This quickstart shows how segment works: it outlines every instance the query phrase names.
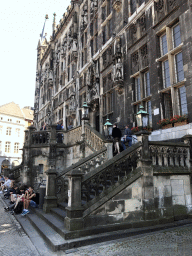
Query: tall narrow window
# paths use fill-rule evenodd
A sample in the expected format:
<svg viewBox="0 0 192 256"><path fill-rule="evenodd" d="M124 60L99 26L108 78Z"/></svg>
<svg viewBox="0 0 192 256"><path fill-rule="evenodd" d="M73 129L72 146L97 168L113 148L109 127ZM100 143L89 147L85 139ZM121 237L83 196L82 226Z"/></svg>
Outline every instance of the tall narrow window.
<svg viewBox="0 0 192 256"><path fill-rule="evenodd" d="M15 131L16 134L19 138L20 136L20 129L17 128Z"/></svg>
<svg viewBox="0 0 192 256"><path fill-rule="evenodd" d="M149 72L145 72L147 73L144 73L144 81L145 93L145 97L149 96L151 92L150 91L150 81Z"/></svg>
<svg viewBox="0 0 192 256"><path fill-rule="evenodd" d="M187 105L186 93L186 89L185 86L183 86L179 88L178 91L179 105L180 115L184 115L188 114Z"/></svg>
<svg viewBox="0 0 192 256"><path fill-rule="evenodd" d="M138 77L136 78L135 79L135 86L136 100L137 101L141 99L141 95L140 84L140 78Z"/></svg>
<svg viewBox="0 0 192 256"><path fill-rule="evenodd" d="M184 76L183 65L183 61L182 52L181 52L176 55L175 56L176 70L177 82L179 82L183 80L184 80Z"/></svg>
<svg viewBox="0 0 192 256"><path fill-rule="evenodd" d="M14 143L14 153L18 153L19 151L19 143Z"/></svg>
<svg viewBox="0 0 192 256"><path fill-rule="evenodd" d="M131 13L133 14L136 10L136 0L131 0Z"/></svg>
<svg viewBox="0 0 192 256"><path fill-rule="evenodd" d="M0 153L2 150L2 141L0 141Z"/></svg>
<svg viewBox="0 0 192 256"><path fill-rule="evenodd" d="M3 126L0 126L0 134L2 134L3 128Z"/></svg>
<svg viewBox="0 0 192 256"><path fill-rule="evenodd" d="M170 76L169 67L169 63L167 59L164 63L163 61L163 83L165 88L169 87L170 85Z"/></svg>
<svg viewBox="0 0 192 256"><path fill-rule="evenodd" d="M11 133L11 127L7 127L6 131L6 135L9 135L10 137Z"/></svg>
<svg viewBox="0 0 192 256"><path fill-rule="evenodd" d="M180 45L181 43L181 38L180 29L180 25L179 24L174 27L173 28L173 39L174 47L176 47Z"/></svg>
<svg viewBox="0 0 192 256"><path fill-rule="evenodd" d="M6 153L10 153L11 151L11 142L6 142L5 145L5 151Z"/></svg>
<svg viewBox="0 0 192 256"><path fill-rule="evenodd" d="M166 34L160 37L162 38L160 40L161 44L161 54L162 56L166 54L168 52L167 43L167 39Z"/></svg>

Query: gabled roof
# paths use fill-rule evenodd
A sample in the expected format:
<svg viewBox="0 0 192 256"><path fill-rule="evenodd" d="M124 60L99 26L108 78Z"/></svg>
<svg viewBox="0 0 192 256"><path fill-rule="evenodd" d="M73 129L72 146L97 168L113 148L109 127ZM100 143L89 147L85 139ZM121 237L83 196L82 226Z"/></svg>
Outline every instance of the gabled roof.
<svg viewBox="0 0 192 256"><path fill-rule="evenodd" d="M20 109L19 105L13 102L5 104L1 106L0 107L0 114L10 115L13 116L17 117L24 118L24 116L21 109Z"/></svg>
<svg viewBox="0 0 192 256"><path fill-rule="evenodd" d="M33 120L33 113L34 111L30 109L26 108L22 108L22 111L24 115L25 119L29 120Z"/></svg>

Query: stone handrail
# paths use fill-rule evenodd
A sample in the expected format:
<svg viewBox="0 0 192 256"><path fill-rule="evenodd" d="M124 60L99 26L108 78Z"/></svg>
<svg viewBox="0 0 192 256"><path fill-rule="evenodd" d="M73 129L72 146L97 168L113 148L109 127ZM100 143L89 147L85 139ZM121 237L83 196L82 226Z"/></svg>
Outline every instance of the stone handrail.
<svg viewBox="0 0 192 256"><path fill-rule="evenodd" d="M143 143L139 142L123 152L119 155L116 156L99 167L94 169L93 171L88 173L83 176L82 181L81 193L82 195L82 202L85 208L87 208L94 203L101 197L105 195L109 190L113 188L113 186L119 185L124 182L128 178L128 174L132 171L137 168L137 160L140 156L142 148L142 144Z"/></svg>
<svg viewBox="0 0 192 256"><path fill-rule="evenodd" d="M105 144L106 140L104 136L103 136L98 132L88 125L86 123L85 128L85 141L90 147L96 151L101 150L104 146L105 148Z"/></svg>
<svg viewBox="0 0 192 256"><path fill-rule="evenodd" d="M31 134L31 144L49 144L50 140L50 131L46 131L47 130L43 131L33 131Z"/></svg>
<svg viewBox="0 0 192 256"><path fill-rule="evenodd" d="M189 168L190 166L190 146L183 143L179 143L161 142L149 142L149 148L152 161L152 165L156 166L171 167L171 166L178 167L185 167Z"/></svg>
<svg viewBox="0 0 192 256"><path fill-rule="evenodd" d="M82 159L76 163L60 172L59 174L58 172L57 179L58 179L63 176L70 171L76 169L80 170L85 174L89 172L92 165L94 168L98 166L97 163L98 165L99 160L101 160L102 164L107 160L106 156L107 150L108 149L104 148L99 151L94 153L87 157L83 159ZM96 164L93 164L94 163Z"/></svg>

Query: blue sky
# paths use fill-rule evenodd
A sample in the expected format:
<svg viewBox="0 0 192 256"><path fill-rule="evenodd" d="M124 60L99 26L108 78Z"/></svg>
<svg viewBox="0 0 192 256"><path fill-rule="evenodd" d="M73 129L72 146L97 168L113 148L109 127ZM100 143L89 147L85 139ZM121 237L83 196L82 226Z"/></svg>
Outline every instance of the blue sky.
<svg viewBox="0 0 192 256"><path fill-rule="evenodd" d="M56 20L58 24L62 16L66 11L67 6L70 4L70 0L31 0L33 1L26 0L9 0L7 1L1 1L0 8L0 75L0 86L1 90L0 97L0 105L2 105L13 101L22 107L27 106L33 106L34 100L34 92L35 86L37 46L43 26L46 14L48 14L49 18L46 25L45 31L50 33L51 29L54 11L57 15Z"/></svg>

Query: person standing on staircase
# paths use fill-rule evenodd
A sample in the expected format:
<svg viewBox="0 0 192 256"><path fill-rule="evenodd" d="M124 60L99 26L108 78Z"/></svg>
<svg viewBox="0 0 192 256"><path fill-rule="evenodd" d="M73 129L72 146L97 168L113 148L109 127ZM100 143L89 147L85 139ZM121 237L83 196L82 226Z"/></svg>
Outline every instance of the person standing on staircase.
<svg viewBox="0 0 192 256"><path fill-rule="evenodd" d="M114 149L115 147L114 153L115 153L119 154L120 152L119 142L121 139L122 134L120 129L116 127L118 126L115 124L113 126L112 136L114 139Z"/></svg>
<svg viewBox="0 0 192 256"><path fill-rule="evenodd" d="M126 148L125 143L128 142L128 145L129 147L132 146L132 133L130 128L129 130L129 125L126 125L125 128L124 137L122 141L122 145L124 150L126 150Z"/></svg>

